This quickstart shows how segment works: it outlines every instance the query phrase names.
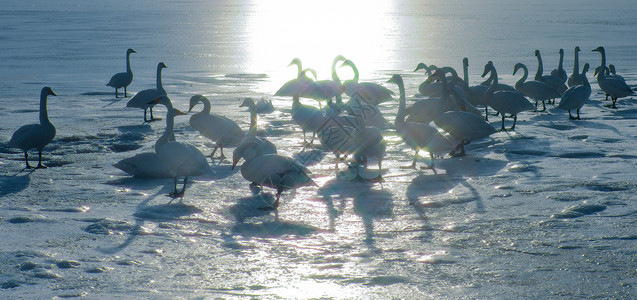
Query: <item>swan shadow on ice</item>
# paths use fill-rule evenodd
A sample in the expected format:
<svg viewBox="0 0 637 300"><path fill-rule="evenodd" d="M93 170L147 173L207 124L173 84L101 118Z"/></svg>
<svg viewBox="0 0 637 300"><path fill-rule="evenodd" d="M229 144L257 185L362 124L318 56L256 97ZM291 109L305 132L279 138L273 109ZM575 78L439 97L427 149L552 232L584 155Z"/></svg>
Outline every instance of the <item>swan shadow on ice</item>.
<svg viewBox="0 0 637 300"><path fill-rule="evenodd" d="M33 173L35 169L27 169L25 168L16 174L11 176L7 175L0 175L0 198L14 193L17 193L27 188L30 182L30 177L31 173ZM23 175L17 175L23 172L24 171L27 173Z"/></svg>
<svg viewBox="0 0 637 300"><path fill-rule="evenodd" d="M353 201L354 213L361 217L365 231L365 243L372 248L374 244L374 219L390 218L394 215L393 210L394 205L392 193L384 189L377 190L372 188L372 184L368 183L365 183L358 189Z"/></svg>
<svg viewBox="0 0 637 300"><path fill-rule="evenodd" d="M328 181L317 190L317 194L321 196L327 207L327 211L329 219L329 225L330 231L335 231L335 226L336 220L344 211L347 204L347 200L356 197L358 190L364 185L368 183L364 182L354 182L347 180L342 180L335 178Z"/></svg>

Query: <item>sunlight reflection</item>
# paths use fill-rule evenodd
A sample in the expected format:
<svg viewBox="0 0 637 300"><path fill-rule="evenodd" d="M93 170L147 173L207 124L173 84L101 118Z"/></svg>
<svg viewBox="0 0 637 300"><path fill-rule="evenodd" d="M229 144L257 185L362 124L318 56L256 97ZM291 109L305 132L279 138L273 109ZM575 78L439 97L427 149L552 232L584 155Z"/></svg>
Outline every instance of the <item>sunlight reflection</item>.
<svg viewBox="0 0 637 300"><path fill-rule="evenodd" d="M393 26L393 20L385 13L392 5L392 1L347 1L329 0L312 2L287 0L278 0L274 1L257 1L253 3L255 11L248 19L246 30L248 37L247 55L250 66L256 70L263 70L276 77L283 75L283 79L273 78L273 82L279 83L296 76L296 68L285 68L294 57L300 57L304 66L314 68L318 73L319 80L331 77L330 65L335 56L341 54L352 59L361 66L361 78L365 78L365 72L374 69L383 69L381 57L388 57L388 47L383 46ZM276 72L282 72L279 76Z"/></svg>

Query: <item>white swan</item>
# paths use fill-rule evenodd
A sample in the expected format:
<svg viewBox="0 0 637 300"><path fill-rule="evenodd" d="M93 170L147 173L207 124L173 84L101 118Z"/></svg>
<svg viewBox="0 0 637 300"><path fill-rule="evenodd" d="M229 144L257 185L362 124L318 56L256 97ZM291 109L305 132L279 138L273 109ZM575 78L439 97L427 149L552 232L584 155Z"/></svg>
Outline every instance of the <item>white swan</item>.
<svg viewBox="0 0 637 300"><path fill-rule="evenodd" d="M163 162L155 152L144 152L128 158L123 159L112 165L113 166L131 175L138 177L161 178L174 178L170 170L167 165Z"/></svg>
<svg viewBox="0 0 637 300"><path fill-rule="evenodd" d="M524 111L529 111L534 109L534 106L526 98L523 94L517 91L510 91L506 90L500 91L495 91L498 81L497 72L493 64L487 62L482 77L483 77L490 73L490 77L493 78L492 83L488 90L485 93L485 97L489 106L501 114L502 122L501 131L506 130L504 124L505 114L511 114L514 120L510 130L515 130L515 125L517 121L517 114Z"/></svg>
<svg viewBox="0 0 637 300"><path fill-rule="evenodd" d="M574 49L574 59L573 72L569 77L567 81L568 86L570 87L584 84L584 82L579 70L579 54L577 54L581 51L578 45Z"/></svg>
<svg viewBox="0 0 637 300"><path fill-rule="evenodd" d="M464 57L463 60L463 71L464 83L462 86L465 95L468 102L474 105L478 105L487 107L486 102L484 98L484 94L488 88L488 86L481 85L469 86L468 71L469 62L468 64L468 58Z"/></svg>
<svg viewBox="0 0 637 300"><path fill-rule="evenodd" d="M519 69L523 69L524 72L522 77L516 82L515 86L516 90L520 92L531 99L535 100L535 109L537 110L538 101L542 101L543 109L539 111L546 111L545 101L549 101L550 99L554 99L560 96L557 90L550 86L544 82L535 80L527 81L526 80L528 77L528 70L526 66L521 63L517 63L514 67L513 76Z"/></svg>
<svg viewBox="0 0 637 300"><path fill-rule="evenodd" d="M256 156L243 163L241 167L241 173L244 178L251 182L251 186L265 186L276 189L276 199L272 206L276 211L279 205L279 199L282 192L290 189L294 189L303 186L316 185L313 180L309 177L310 172L305 166L290 158L276 154L265 154L267 155Z"/></svg>
<svg viewBox="0 0 637 300"><path fill-rule="evenodd" d="M557 69L553 69L550 73L550 75L558 78L563 81L561 82L566 82L568 78L566 72L563 68L564 49L559 49L559 60L558 67Z"/></svg>
<svg viewBox="0 0 637 300"><path fill-rule="evenodd" d="M405 121L406 109L405 89L402 77L395 73L388 82L391 83L395 83L399 89L399 108L395 120L395 126L396 132L403 140L406 144L412 148L415 152L414 158L410 167L415 169L420 149L421 150L428 150L428 145L438 136L442 136L440 132L435 128L427 124ZM435 168L434 152L429 150L430 157L432 162L431 166L420 168ZM442 87L444 92L446 87ZM451 145L449 142L449 146L451 149Z"/></svg>
<svg viewBox="0 0 637 300"><path fill-rule="evenodd" d="M557 90L560 95L564 92L567 88L566 84L559 78L554 76L548 75L543 75L543 64L540 52L539 50L535 50L535 55L538 61L538 68L535 76L535 80L542 81L546 83L550 86Z"/></svg>
<svg viewBox="0 0 637 300"><path fill-rule="evenodd" d="M250 114L250 128L245 135L245 136L233 152L233 161L232 168L233 170L241 158L245 159L246 161L256 156L268 154L276 154L277 150L275 145L265 137L260 137L256 135L257 131L257 117L256 106L253 99L246 97L239 107L247 107Z"/></svg>
<svg viewBox="0 0 637 300"><path fill-rule="evenodd" d="M356 121L357 127L354 136L354 143L356 147L353 153L353 158L357 165L356 168L356 175L353 180L360 180L364 181L369 180L360 176L358 168L361 165L367 165L368 160L371 156L377 158L378 162L378 175L374 178L370 180L375 181L383 181L382 174L382 161L386 152L386 143L380 130L374 126L365 126L363 118L358 117Z"/></svg>
<svg viewBox="0 0 637 300"><path fill-rule="evenodd" d="M562 96L560 102L557 107L561 109L568 110L570 119L575 119L579 120L580 118L579 112L585 103L590 98L591 92L591 87L586 75L589 68L589 64L587 62L584 66L581 74L585 84L570 87ZM577 113L577 117L573 117L571 112L574 108Z"/></svg>
<svg viewBox="0 0 637 300"><path fill-rule="evenodd" d="M425 80L420 84L418 88L420 95L428 97L440 97L442 92L442 85L440 82L429 80ZM421 70L425 70L425 76L426 74L428 79L432 76L432 71L430 67L423 63L419 63L414 71L415 72Z"/></svg>
<svg viewBox="0 0 637 300"><path fill-rule="evenodd" d="M138 93L131 98L127 103L126 107L131 107L144 109L144 121L149 122L153 121L160 120L153 117L152 109L154 105L153 100L159 97L167 94L163 86L162 82L161 73L163 68L167 68L163 62L159 62L157 66L156 77L156 88L143 90ZM147 111L150 110L150 119L147 118Z"/></svg>
<svg viewBox="0 0 637 300"><path fill-rule="evenodd" d="M343 84L346 94L351 97L355 94L359 95L371 105L377 105L381 103L393 100L394 92L378 84L369 82L359 82L359 72L354 63L351 60L347 59L342 63L341 67L348 66L352 69L354 76L352 80L346 80Z"/></svg>
<svg viewBox="0 0 637 300"><path fill-rule="evenodd" d="M106 85L115 88L116 99L118 96L118 89L123 87L125 92L125 99L127 96L127 86L132 82L133 78L133 74L130 65L130 53L136 53L136 51L130 48L126 51L126 72L118 73L112 76L110 80Z"/></svg>
<svg viewBox="0 0 637 300"><path fill-rule="evenodd" d="M319 80L308 83L302 90L300 94L301 97L309 98L317 100L330 100L334 97L337 105L342 105L342 99L341 95L344 91L344 88L336 71L336 65L340 62L346 60L342 55L337 55L334 59L331 66L331 80Z"/></svg>
<svg viewBox="0 0 637 300"><path fill-rule="evenodd" d="M8 144L9 147L20 148L24 152L26 167L27 169L31 168L28 161L28 150L37 148L39 157L36 169L43 168L48 168L42 164L42 149L52 141L56 134L56 130L54 126L50 121L48 117L47 106L47 99L49 95L57 96L51 89L50 87L43 87L40 94L40 103L39 118L40 124L31 124L22 126L14 132Z"/></svg>
<svg viewBox="0 0 637 300"><path fill-rule="evenodd" d="M223 152L223 147L236 147L244 137L244 133L238 125L234 121L224 116L211 113L211 105L209 99L202 95L195 95L190 98L189 114L198 103L203 103L204 107L201 111L191 116L189 123L195 129L200 132L201 135L215 142L215 146L210 156L213 159L217 149L220 149L220 159L226 158Z"/></svg>
<svg viewBox="0 0 637 300"><path fill-rule="evenodd" d="M612 103L610 107L616 110L616 103L617 99L629 96L634 94L634 91L627 85L625 81L611 76L607 76L609 73L609 68L602 66L596 67L595 73L599 87L611 98Z"/></svg>
<svg viewBox="0 0 637 300"><path fill-rule="evenodd" d="M201 151L192 145L175 141L170 141L171 137L174 137L174 118L177 111L173 108L172 103L168 97L164 95L152 101L156 104L160 104L165 105L167 109L166 120L166 128L164 133L157 141L155 145L155 150L158 156L170 170L174 181L174 191L167 196L175 198L184 196L187 183L188 177L204 175L212 172L206 158ZM183 187L179 192L177 186L178 177L184 177Z"/></svg>
<svg viewBox="0 0 637 300"><path fill-rule="evenodd" d="M454 138L460 140L460 144L449 154L452 156L462 156L466 155L464 146L470 142L470 141L482 139L496 132L495 128L492 126L482 118L474 114L462 111L449 111L444 113L434 120L434 123ZM461 151L458 153L458 148Z"/></svg>

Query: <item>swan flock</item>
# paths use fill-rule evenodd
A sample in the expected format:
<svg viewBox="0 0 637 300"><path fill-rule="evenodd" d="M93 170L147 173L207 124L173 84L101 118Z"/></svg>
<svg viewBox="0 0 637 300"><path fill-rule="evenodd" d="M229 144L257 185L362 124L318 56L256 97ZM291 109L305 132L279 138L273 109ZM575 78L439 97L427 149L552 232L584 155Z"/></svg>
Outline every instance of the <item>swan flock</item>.
<svg viewBox="0 0 637 300"><path fill-rule="evenodd" d="M334 154L336 177L341 180L383 181L382 162L387 149L387 134L397 135L407 147L414 150L412 164L403 168L436 171L435 158L468 156L465 148L471 141L483 139L499 131L488 121L489 109L500 116L500 131L514 131L518 114L544 112L548 103L567 111L570 119L580 120L580 111L591 97L591 86L586 76L590 67L588 62L579 70L579 47L575 47L573 72L568 76L563 68L564 50L560 49L559 65L548 74L543 74L543 63L539 49L534 51L538 63L536 77L529 79L529 68L520 62L511 69L513 75L523 72L514 86L499 83L497 70L491 61L484 65L483 77L490 76L483 84L468 85L468 58L462 60L464 75L461 79L453 68L419 64L414 72L424 69L426 77L419 86L414 96L408 98L401 74L395 74L384 84L361 81L357 67L352 60L339 55L333 60L331 79L319 80L312 68L303 68L300 58L293 59L289 66L296 66L298 75L282 85L273 96L291 100L290 120L304 135L303 151L313 149ZM239 106L247 109L250 115L250 127L246 129L220 112L213 111L214 104L204 95L192 95L188 114L199 104L203 104L203 109L191 115L189 125L196 133L215 144L211 154L206 156L196 146L175 140L174 128L177 115L186 114L173 107L169 94L163 87L161 74L166 64L159 62L156 71L156 88L137 92L125 106L144 109L144 122L160 120L154 117L152 109L157 104L167 107L165 131L156 141L154 152L141 153L112 164L132 176L147 177L173 178L174 189L167 195L172 198L183 198L189 178L207 175L214 176L216 170L225 168L224 148L233 148L231 172L240 164L240 174L248 182L255 196L260 196L265 186L276 190L276 200L269 207L276 211L282 192L306 186L316 185L307 166L293 158L278 153L276 144L257 128L257 103L248 97ZM50 87L43 87L40 96L39 124L25 125L15 130L7 146L23 150L26 169L30 168L28 151L34 149L38 151L38 169L47 167L42 163L42 153L56 135L56 128L49 119L47 109L47 96L57 96ZM595 78L600 88L611 100L610 109L617 109L617 99L635 95L622 76L615 74L613 65L607 66L605 48L599 47L593 50L601 54L601 64L593 69ZM126 72L114 74L107 85L115 89L115 98L119 97L118 89L124 88L124 97L128 97L127 88L133 80L129 56L136 50L128 49L126 53ZM388 122L379 109L391 102L398 103L398 110L394 122ZM370 160L378 161L377 176L369 179L361 175L360 170L366 170ZM355 76L342 82L337 73L340 68L350 68ZM428 154L430 163L416 169L417 163L421 150ZM259 104L267 114L275 109L271 102L262 99ZM338 162L347 162L347 170L340 170ZM511 126L505 127L505 119L513 119ZM316 101L318 105L309 104L301 99ZM307 133L313 135L309 143L305 138ZM346 176L352 168L355 176ZM181 178L182 189L176 188ZM321 145L313 145L316 138ZM541 101L543 109L537 109ZM210 163L217 158L218 164ZM218 149L220 154L214 157Z"/></svg>

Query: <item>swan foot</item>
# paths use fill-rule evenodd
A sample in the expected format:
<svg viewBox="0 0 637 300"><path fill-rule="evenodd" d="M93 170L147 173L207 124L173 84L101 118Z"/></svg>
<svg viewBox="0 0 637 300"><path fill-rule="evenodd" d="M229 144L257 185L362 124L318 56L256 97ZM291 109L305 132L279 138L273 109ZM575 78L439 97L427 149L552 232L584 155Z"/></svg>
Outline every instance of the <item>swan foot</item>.
<svg viewBox="0 0 637 300"><path fill-rule="evenodd" d="M423 170L434 170L435 172L435 166L421 166L420 169Z"/></svg>
<svg viewBox="0 0 637 300"><path fill-rule="evenodd" d="M179 198L183 198L184 196L184 191L178 192L177 191L167 194L166 195L166 196L171 198L174 199Z"/></svg>
<svg viewBox="0 0 637 300"><path fill-rule="evenodd" d="M42 164L38 164L35 168L36 169L47 169L48 167ZM31 168L30 166L27 168Z"/></svg>

